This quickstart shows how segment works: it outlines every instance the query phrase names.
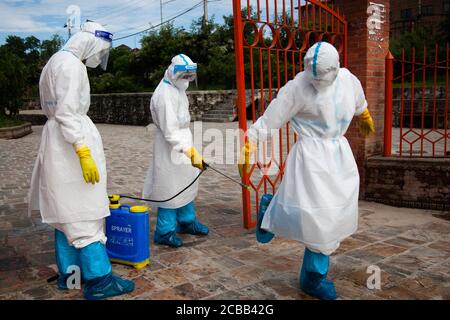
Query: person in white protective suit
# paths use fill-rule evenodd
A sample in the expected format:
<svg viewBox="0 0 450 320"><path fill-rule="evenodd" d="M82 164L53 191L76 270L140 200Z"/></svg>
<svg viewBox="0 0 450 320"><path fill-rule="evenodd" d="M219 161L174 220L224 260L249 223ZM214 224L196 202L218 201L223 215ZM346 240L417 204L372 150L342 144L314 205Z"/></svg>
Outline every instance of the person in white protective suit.
<svg viewBox="0 0 450 320"><path fill-rule="evenodd" d="M197 65L187 56L182 53L174 57L163 78L153 93L150 104L150 109L153 121L157 128L153 148L153 155L144 184L143 197L155 200L163 200L171 198L192 182L203 168L203 158L193 145L193 138L189 127L190 121L189 104L186 92L190 82L196 80ZM176 233L185 233L197 235L207 235L209 231L208 227L200 223L196 218L194 205L193 201L198 194L198 181L172 200L160 203L153 202L152 206L157 209L157 222L153 242L179 248L183 243Z"/></svg>
<svg viewBox="0 0 450 320"><path fill-rule="evenodd" d="M270 104L264 113L247 131L248 140L241 152L241 158L239 166L241 176L250 169L250 159L259 141L265 141L272 130L280 128L289 121L299 137L298 141L291 149L287 159L282 182L263 214L258 217L260 228L257 232L277 235L302 242L306 247L300 278L300 286L307 293L322 299L336 299L334 283L326 279L329 265L329 255L339 247L339 243L357 230L358 213L359 176L357 166L348 141L344 136L354 116L359 116L361 133L366 136L375 131L360 81L346 68L340 68L338 51L328 42L318 42L309 49L304 58L304 70L280 89L276 98Z"/></svg>
<svg viewBox="0 0 450 320"><path fill-rule="evenodd" d="M96 127L87 115L90 104L90 88L86 66L94 68L100 65L105 70L112 43L112 35L98 23L86 22L81 27L81 31L73 35L61 50L52 56L42 71L39 84L41 107L48 119L43 129L40 147L33 171L29 196L29 210L40 210L43 222L55 227L55 243L56 259L59 273L58 284L59 289L67 289L73 265L80 267L84 288L84 296L88 299L100 299L129 292L134 289L134 283L120 278L112 274L112 268L105 248L106 238L104 231L105 217L110 215L107 191L107 175L102 140Z"/></svg>

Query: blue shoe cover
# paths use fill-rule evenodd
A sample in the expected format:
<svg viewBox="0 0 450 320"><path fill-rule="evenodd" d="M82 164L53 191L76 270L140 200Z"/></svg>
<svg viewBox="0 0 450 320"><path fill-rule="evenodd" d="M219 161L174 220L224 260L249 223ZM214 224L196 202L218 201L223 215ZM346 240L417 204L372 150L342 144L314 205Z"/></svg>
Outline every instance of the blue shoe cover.
<svg viewBox="0 0 450 320"><path fill-rule="evenodd" d="M264 215L273 197L273 195L269 194L264 194L261 199L259 208L257 225L256 230L256 235L257 241L264 244L269 242L273 239L274 235L274 234L268 231L261 229L261 225L263 220Z"/></svg>
<svg viewBox="0 0 450 320"><path fill-rule="evenodd" d="M67 279L69 278L70 274L59 274L58 277L57 282L57 286L59 290L68 290L67 283Z"/></svg>
<svg viewBox="0 0 450 320"><path fill-rule="evenodd" d="M209 228L205 225L197 221L195 221L191 223L186 225L179 225L178 232L183 234L200 235L208 235L209 231Z"/></svg>
<svg viewBox="0 0 450 320"><path fill-rule="evenodd" d="M300 282L301 289L307 294L322 300L336 300L337 296L334 284L332 281L323 278L311 281L310 279L316 277L311 273L306 271L305 276L306 280Z"/></svg>
<svg viewBox="0 0 450 320"><path fill-rule="evenodd" d="M156 232L155 231L154 242L156 243L170 246L171 247L177 248L182 246L183 245L183 241L175 234L177 233L173 232L173 231L161 236Z"/></svg>
<svg viewBox="0 0 450 320"><path fill-rule="evenodd" d="M74 246L70 245L64 233L56 229L55 230L55 250L56 262L58 269L58 274L57 285L58 289L63 290L68 290L67 284L67 280L71 275L68 267L76 266L80 266L79 251Z"/></svg>
<svg viewBox="0 0 450 320"><path fill-rule="evenodd" d="M83 291L85 299L90 300L99 300L128 293L133 291L135 286L133 281L123 279L110 273L107 275L87 281L84 287Z"/></svg>
<svg viewBox="0 0 450 320"><path fill-rule="evenodd" d="M329 256L319 253L314 252L306 248L305 250L303 262L300 274L300 287L307 294L322 300L335 300L337 296L334 284L332 281L326 279L329 266Z"/></svg>
<svg viewBox="0 0 450 320"><path fill-rule="evenodd" d="M58 275L57 284L57 288L60 290L67 290L69 289L67 285L67 282L68 278L73 274L60 274ZM80 282L82 285L84 282L84 280L82 278Z"/></svg>

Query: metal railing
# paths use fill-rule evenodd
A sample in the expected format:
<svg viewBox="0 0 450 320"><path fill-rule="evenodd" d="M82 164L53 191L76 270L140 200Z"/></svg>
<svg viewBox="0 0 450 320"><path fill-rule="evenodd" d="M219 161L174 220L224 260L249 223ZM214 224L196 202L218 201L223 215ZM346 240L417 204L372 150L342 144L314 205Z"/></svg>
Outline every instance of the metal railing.
<svg viewBox="0 0 450 320"><path fill-rule="evenodd" d="M430 55L427 51L427 47L419 52L413 47L409 53L403 49L400 58L395 58L389 51L386 57L385 110L384 156L397 155L401 157L418 157L445 158L450 156L449 105L449 43L442 47L436 44Z"/></svg>

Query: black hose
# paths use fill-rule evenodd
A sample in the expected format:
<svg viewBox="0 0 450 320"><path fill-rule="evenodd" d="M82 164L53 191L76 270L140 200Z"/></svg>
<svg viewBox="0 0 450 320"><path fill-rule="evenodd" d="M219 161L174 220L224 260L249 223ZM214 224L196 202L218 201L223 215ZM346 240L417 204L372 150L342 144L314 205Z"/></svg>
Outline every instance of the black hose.
<svg viewBox="0 0 450 320"><path fill-rule="evenodd" d="M189 188L197 181L204 171L206 171L207 166L204 166L204 170L201 170L200 172L194 180L187 186L179 192L170 198L169 199L161 200L156 200L141 198L125 195L118 194L122 198L126 198L130 199L143 201L160 203L169 201L175 198L181 194Z"/></svg>

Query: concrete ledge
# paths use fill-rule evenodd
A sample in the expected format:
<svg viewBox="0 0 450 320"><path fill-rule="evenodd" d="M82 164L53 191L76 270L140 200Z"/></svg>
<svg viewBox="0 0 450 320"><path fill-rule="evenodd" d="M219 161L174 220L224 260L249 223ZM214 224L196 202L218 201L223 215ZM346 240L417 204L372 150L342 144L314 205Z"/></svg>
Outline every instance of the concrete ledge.
<svg viewBox="0 0 450 320"><path fill-rule="evenodd" d="M378 157L369 158L366 163L366 185L365 200L373 201L395 206L437 210L450 211L450 159L440 158L430 159L424 158L405 158L393 157L387 158L382 156Z"/></svg>
<svg viewBox="0 0 450 320"><path fill-rule="evenodd" d="M28 123L26 123L22 125L12 127L0 128L0 138L3 139L15 139L20 138L29 134L32 132L31 123L26 122Z"/></svg>
<svg viewBox="0 0 450 320"><path fill-rule="evenodd" d="M47 118L43 112L43 111L39 109L40 110L20 110L18 117L20 120L24 121L29 122L33 125L43 125L47 122Z"/></svg>

